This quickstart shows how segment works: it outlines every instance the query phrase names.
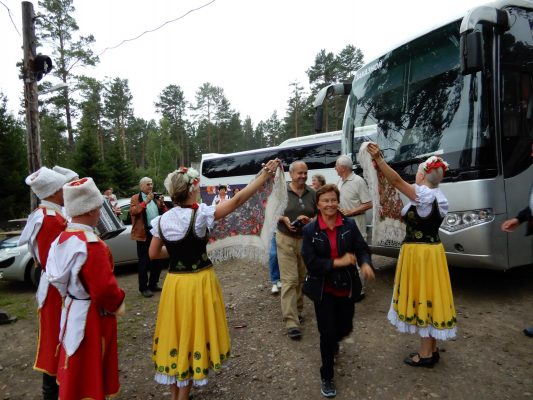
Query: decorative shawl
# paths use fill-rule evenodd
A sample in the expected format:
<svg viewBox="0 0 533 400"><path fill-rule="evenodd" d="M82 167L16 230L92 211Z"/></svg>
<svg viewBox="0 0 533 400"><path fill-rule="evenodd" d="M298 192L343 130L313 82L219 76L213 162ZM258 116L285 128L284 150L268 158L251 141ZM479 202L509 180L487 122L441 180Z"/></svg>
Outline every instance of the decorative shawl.
<svg viewBox="0 0 533 400"><path fill-rule="evenodd" d="M368 185L373 204L372 241L372 246L400 247L405 235L405 225L401 220L401 212L403 204L398 191L390 184L380 170L375 166L371 157L367 150L368 142L364 142L361 146L357 156L360 164L363 169L363 175Z"/></svg>
<svg viewBox="0 0 533 400"><path fill-rule="evenodd" d="M277 171L274 179L268 179L250 199L236 210L224 218L217 221L209 233L209 242L207 246L208 257L214 262L219 262L234 258L243 259L250 259L265 265L268 263L268 258L272 237L275 231L279 218L283 213L287 205L288 197L284 172L280 166Z"/></svg>

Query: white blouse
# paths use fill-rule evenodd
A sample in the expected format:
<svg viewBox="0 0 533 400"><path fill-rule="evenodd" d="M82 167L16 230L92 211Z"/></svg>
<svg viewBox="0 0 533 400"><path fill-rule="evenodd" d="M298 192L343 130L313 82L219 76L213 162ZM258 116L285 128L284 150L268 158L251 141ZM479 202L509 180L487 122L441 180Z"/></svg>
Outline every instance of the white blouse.
<svg viewBox="0 0 533 400"><path fill-rule="evenodd" d="M179 240L184 238L189 226L193 210L190 208L183 208L176 206L160 216L154 218L151 222L152 227L151 232L154 237L160 238L158 223L161 218L161 230L166 240L173 241ZM211 206L201 203L197 211L196 219L194 228L197 237L201 238L205 236L207 229L213 228L215 218L214 217L216 206Z"/></svg>
<svg viewBox="0 0 533 400"><path fill-rule="evenodd" d="M414 205L415 206L420 217L427 217L431 212L434 200L437 199L438 206L440 214L443 217L448 213L448 201L443 192L438 188L430 188L424 185L420 185L414 184L416 196L415 201L410 200L408 204L404 206L401 212L402 216L406 214L409 208Z"/></svg>

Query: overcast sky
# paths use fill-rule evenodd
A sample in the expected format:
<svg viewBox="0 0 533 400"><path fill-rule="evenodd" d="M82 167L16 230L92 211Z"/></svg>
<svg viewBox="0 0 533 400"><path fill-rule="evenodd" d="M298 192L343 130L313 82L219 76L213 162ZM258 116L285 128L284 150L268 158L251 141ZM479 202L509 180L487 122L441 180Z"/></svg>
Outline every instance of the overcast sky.
<svg viewBox="0 0 533 400"><path fill-rule="evenodd" d="M241 119L250 116L254 124L270 117L275 110L283 118L291 91L289 84L297 80L308 90L306 70L314 64L314 57L322 49L336 54L350 43L362 50L367 63L393 46L454 17L458 17L474 6L485 3L481 0L450 0L446 2L434 0L374 1L340 0L216 0L209 5L138 39L101 54L99 65L89 69L79 69L75 72L103 79L107 77L128 79L133 101L135 115L146 119L157 118L153 105L161 91L169 84L180 85L188 101L194 101L196 90L205 82L222 87L233 108L241 113ZM96 41L93 50L98 54L126 39L132 38L210 2L211 0L84 0L73 2L76 9L74 16L83 35L94 34ZM8 98L8 108L14 112L18 111L22 88L15 65L22 57L21 1L0 0L0 36L2 40L0 62L0 89ZM59 82L52 77L44 77L55 85ZM7 7L11 12L16 29L10 19ZM46 54L46 49L40 47L39 51ZM33 5L38 12L37 0Z"/></svg>

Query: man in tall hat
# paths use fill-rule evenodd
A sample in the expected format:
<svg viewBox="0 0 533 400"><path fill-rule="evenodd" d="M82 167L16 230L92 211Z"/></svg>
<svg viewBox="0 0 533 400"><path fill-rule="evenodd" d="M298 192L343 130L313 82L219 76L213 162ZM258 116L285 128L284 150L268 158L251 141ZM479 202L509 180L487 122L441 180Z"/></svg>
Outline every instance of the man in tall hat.
<svg viewBox="0 0 533 400"><path fill-rule="evenodd" d="M66 180L64 176L45 167L43 167L27 177L25 182L42 202L29 216L26 225L19 240L19 245L28 244L29 250L38 266L46 271L48 254L51 244L66 227L66 221L61 212L63 204L63 192L62 188ZM42 392L45 400L58 399L58 388L55 377L57 372L58 359L56 351L58 344L59 331L62 302L60 295L55 288L49 287L47 279L41 279L37 293L37 300L39 315L39 331L37 352L34 369L43 372Z"/></svg>
<svg viewBox="0 0 533 400"><path fill-rule="evenodd" d="M84 178L66 184L63 189L64 193L66 213L73 218L67 228L52 244L48 260L47 278L58 290L64 300L63 316L61 320L59 362L57 377L59 385L59 398L64 399L104 399L119 392L117 329L116 315L123 313L125 293L117 284L113 271L113 262L111 253L106 244L93 233L100 217L100 210L104 200L92 178Z"/></svg>
<svg viewBox="0 0 533 400"><path fill-rule="evenodd" d="M79 175L74 171L70 169L56 165L51 169L54 171L64 176L65 176L66 182L71 182L79 179ZM65 218L66 218L68 222L70 218L68 215L65 211L64 206L62 208L62 213Z"/></svg>
<svg viewBox="0 0 533 400"><path fill-rule="evenodd" d="M56 172L60 174L65 176L67 182L71 182L79 179L79 174L74 171L70 169L56 165L51 169Z"/></svg>

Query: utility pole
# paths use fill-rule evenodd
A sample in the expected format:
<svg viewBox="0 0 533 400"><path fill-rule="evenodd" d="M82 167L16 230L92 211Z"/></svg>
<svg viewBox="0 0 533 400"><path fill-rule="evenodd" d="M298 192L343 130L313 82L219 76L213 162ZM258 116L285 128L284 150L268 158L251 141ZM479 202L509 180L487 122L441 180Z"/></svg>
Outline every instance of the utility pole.
<svg viewBox="0 0 533 400"><path fill-rule="evenodd" d="M23 49L24 55L23 64L24 100L26 119L27 152L29 171L31 173L37 171L41 166L41 150L38 103L38 93L36 75L32 64L36 56L36 45L35 26L34 22L35 18L33 4L24 0L22 3L22 15ZM38 204L38 199L31 191L31 210L35 209Z"/></svg>

